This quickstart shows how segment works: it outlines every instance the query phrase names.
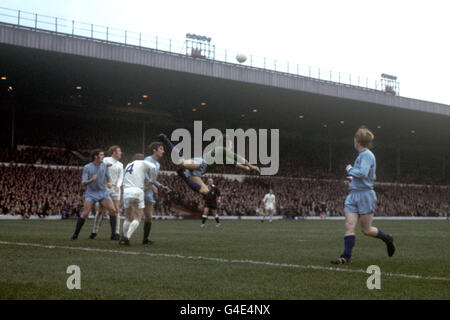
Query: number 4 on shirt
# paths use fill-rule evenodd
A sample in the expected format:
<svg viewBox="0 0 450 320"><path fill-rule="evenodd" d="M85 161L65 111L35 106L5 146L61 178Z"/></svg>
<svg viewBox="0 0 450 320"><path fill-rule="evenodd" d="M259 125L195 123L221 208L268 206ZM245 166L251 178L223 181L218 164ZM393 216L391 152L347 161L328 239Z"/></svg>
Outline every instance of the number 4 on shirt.
<svg viewBox="0 0 450 320"><path fill-rule="evenodd" d="M132 164L126 167L125 175L127 173L128 173L132 174L133 170L134 164Z"/></svg>

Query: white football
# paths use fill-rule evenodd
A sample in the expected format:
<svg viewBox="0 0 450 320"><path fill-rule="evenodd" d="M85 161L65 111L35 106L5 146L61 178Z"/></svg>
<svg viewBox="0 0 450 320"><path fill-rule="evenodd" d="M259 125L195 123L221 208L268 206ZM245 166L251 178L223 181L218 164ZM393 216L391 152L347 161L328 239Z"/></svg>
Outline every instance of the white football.
<svg viewBox="0 0 450 320"><path fill-rule="evenodd" d="M242 63L246 61L247 59L246 55L242 54L243 53L238 53L236 56L236 60L240 63Z"/></svg>

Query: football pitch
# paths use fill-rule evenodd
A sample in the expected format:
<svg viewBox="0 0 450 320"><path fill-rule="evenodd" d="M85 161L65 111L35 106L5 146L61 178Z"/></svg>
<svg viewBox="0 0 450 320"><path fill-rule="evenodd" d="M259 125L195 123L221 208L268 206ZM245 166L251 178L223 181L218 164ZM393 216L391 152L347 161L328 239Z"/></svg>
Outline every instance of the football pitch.
<svg viewBox="0 0 450 320"><path fill-rule="evenodd" d="M117 241L109 240L110 225L105 220L95 241L88 239L94 221L88 220L77 241L69 241L75 227L75 220L54 221L28 220L24 221L0 221L0 299L106 299L197 300L270 300L341 299L450 299L450 221L375 221L374 225L386 232L394 234L397 251L391 259L387 255L385 244L380 240L363 236L358 226L352 265L332 265L328 262L342 253L344 221L277 220L271 223L245 220L223 220L220 228L216 228L214 220L208 220L206 228L200 229L200 220L154 220L150 238L156 243L150 247L141 245L143 222L133 236L130 247L119 246ZM365 271L373 264L381 269L381 288L369 290L366 283L371 275ZM66 285L71 274L66 271L71 264L79 267L81 289L69 290Z"/></svg>

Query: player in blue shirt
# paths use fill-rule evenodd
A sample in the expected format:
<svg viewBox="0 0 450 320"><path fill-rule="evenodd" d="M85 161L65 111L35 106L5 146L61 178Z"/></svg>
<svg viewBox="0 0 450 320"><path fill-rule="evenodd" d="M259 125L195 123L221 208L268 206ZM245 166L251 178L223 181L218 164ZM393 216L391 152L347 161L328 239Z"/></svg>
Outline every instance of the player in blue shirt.
<svg viewBox="0 0 450 320"><path fill-rule="evenodd" d="M203 154L203 158L183 159L183 152L177 149L166 135L162 133L158 135L158 139L165 144L170 152L174 150L177 152L180 158L178 163L175 164L179 167L177 171L178 176L194 191L203 195L203 197L207 196L210 190L206 184L202 181L202 177L205 173L210 172L219 164L232 166L247 172L254 171L260 173L260 169L256 166L249 163L249 161L232 151L233 145L233 140L226 135L222 136L220 140L216 142L215 147ZM216 160L220 160L218 164Z"/></svg>
<svg viewBox="0 0 450 320"><path fill-rule="evenodd" d="M114 220L116 219L116 210L107 189L107 186L110 190L112 186L112 181L108 167L103 161L104 157L104 150L96 149L91 152L91 162L84 166L82 174L82 185L87 187L82 215L78 218L75 232L70 240L76 240L84 224L86 219L91 211L93 205L98 202L111 213L110 217ZM115 225L113 222L112 230L115 230Z"/></svg>
<svg viewBox="0 0 450 320"><path fill-rule="evenodd" d="M395 249L393 241L393 236L382 232L381 229L372 226L373 216L376 206L377 198L373 186L376 179L376 160L374 154L369 150L372 146L372 141L375 139L373 134L367 127L360 127L355 134L354 139L354 146L359 154L353 166L349 164L346 168L346 172L351 181L349 187L350 192L345 201L345 205L346 229L344 239L344 251L339 258L332 260L331 263L338 264L347 264L351 263L352 249L355 243L355 229L359 218L363 234L369 236L378 238L382 240L386 243L389 257L393 256Z"/></svg>
<svg viewBox="0 0 450 320"><path fill-rule="evenodd" d="M165 192L170 192L170 189L166 186L164 186L159 182L155 180L148 190L145 193L145 205L144 214L145 218L144 227L144 231L143 244L147 244L150 245L154 242L148 239L150 234L152 223L152 215L155 201L154 196L158 190L162 190ZM159 160L163 157L164 153L164 148L163 143L159 142L153 142L147 147L151 155L146 157L145 160L150 162L154 164L156 168L156 177L158 174L160 169L160 165ZM146 186L150 180L149 174L146 178Z"/></svg>

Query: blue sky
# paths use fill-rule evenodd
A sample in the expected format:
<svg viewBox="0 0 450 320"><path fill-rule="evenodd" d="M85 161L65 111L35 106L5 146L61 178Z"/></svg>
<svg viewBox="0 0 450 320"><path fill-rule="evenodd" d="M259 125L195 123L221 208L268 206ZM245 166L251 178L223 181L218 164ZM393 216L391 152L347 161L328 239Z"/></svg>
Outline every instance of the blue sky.
<svg viewBox="0 0 450 320"><path fill-rule="evenodd" d="M450 47L448 37L450 26L446 1L431 0L425 1L382 0L374 1L336 0L296 1L279 0L275 1L238 1L234 0L220 1L176 1L130 0L126 1L104 0L0 0L0 6L24 11L113 27L183 41L187 32L210 36L215 47L280 60L376 79L383 73L396 75L400 84L400 95L408 97L442 103L450 105L450 91L448 87Z"/></svg>

